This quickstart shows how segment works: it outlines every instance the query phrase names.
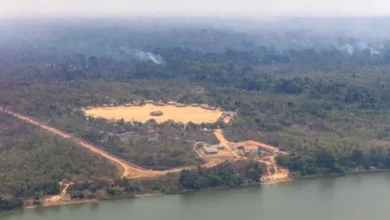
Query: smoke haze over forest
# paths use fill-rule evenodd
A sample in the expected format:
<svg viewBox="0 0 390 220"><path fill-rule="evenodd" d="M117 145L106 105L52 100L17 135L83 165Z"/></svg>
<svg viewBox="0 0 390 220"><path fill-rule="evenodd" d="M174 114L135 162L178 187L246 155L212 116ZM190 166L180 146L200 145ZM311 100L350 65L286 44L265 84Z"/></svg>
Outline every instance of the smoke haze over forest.
<svg viewBox="0 0 390 220"><path fill-rule="evenodd" d="M113 0L109 1L101 0L37 0L33 1L27 0L15 0L11 1L3 1L0 10L0 15L16 17L45 15L90 16L100 16L151 15L166 15L170 16L185 15L193 15L197 16L212 15L225 16L229 15L248 16L344 16L364 16L371 15L378 16L389 15L390 5L387 0L335 0L321 1L299 0L276 0L272 1L258 0L216 0L208 1L204 0L192 1L164 0L132 1L120 0Z"/></svg>
<svg viewBox="0 0 390 220"><path fill-rule="evenodd" d="M142 17L108 19L100 18L69 18L55 19L48 21L44 19L14 19L0 22L0 31L5 34L0 35L0 49L19 48L51 52L60 51L68 53L80 53L111 58L118 60L135 59L143 61L151 61L159 64L164 62L164 57L157 50L179 47L185 48L203 53L214 52L224 52L228 49L243 51L248 51L280 55L294 51L311 50L315 52L327 52L336 51L350 56L364 54L372 56L381 56L386 55L389 44L390 18L371 17L339 18L281 18L271 17L259 19L201 17L182 17L162 18Z"/></svg>

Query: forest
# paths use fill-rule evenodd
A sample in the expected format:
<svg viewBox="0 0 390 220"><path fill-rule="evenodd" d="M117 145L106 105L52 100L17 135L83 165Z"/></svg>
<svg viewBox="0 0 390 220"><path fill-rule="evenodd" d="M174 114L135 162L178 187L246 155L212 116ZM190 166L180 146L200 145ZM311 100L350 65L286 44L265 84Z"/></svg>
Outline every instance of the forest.
<svg viewBox="0 0 390 220"><path fill-rule="evenodd" d="M91 199L95 198L102 199L131 197L138 194L153 193L166 193L170 194L190 191L195 190L207 189L219 187L220 188L236 187L260 183L260 177L266 168L261 163L250 161L236 161L234 162L226 162L218 165L212 168L204 168L200 167L192 170L183 170L179 173L170 173L164 176L148 179L115 179L110 181L106 180L95 180L77 183L72 185L69 190L72 198L87 198Z"/></svg>
<svg viewBox="0 0 390 220"><path fill-rule="evenodd" d="M78 146L74 143L48 134L33 126L12 117L5 113L0 112L0 180L0 210L7 210L20 205L17 199L32 197L39 197L58 194L60 190L59 182L66 181L87 180L91 178L113 178L117 176L116 169L111 163L100 157Z"/></svg>
<svg viewBox="0 0 390 220"><path fill-rule="evenodd" d="M336 26L326 34L315 29L316 21L302 21L295 29L288 20L276 24L282 27L277 30L260 22L258 30L250 31L247 24L238 29L240 22L229 24L231 28L213 26L204 21L198 21L189 26L174 22L146 20L143 26L131 20L121 20L114 24L109 21L88 26L88 22L58 21L50 24L25 22L15 29L0 23L0 29L7 31L0 38L0 105L29 116L81 138L123 159L144 167L159 170L190 165L200 166L203 162L192 149L194 140L214 144L219 143L212 132L201 129L221 127L228 141L258 140L278 147L290 154L277 157L278 163L297 175L313 175L333 173L347 173L351 171L390 167L389 106L390 108L389 45L384 33L373 34L372 25L362 27L359 35L349 26L343 32ZM58 182L64 179L116 178L114 166L67 141L46 134L38 129L1 114L0 147L0 201L8 204L8 196L17 198L58 193ZM131 101L146 99L208 104L239 113L231 123L197 124L190 123L186 125L170 121L160 124L150 121L145 123L118 121L87 117L80 109L87 106L97 106L109 103L119 105ZM168 191L240 185L247 179L256 180L261 174L259 166L254 164L245 175L230 167L194 171L184 170L180 175L161 180L170 182ZM136 186L128 191L142 191L142 183ZM351 21L341 19L344 25ZM74 192L75 197L81 196L79 192ZM370 19L367 23L378 22ZM162 22L161 26L153 25Z"/></svg>

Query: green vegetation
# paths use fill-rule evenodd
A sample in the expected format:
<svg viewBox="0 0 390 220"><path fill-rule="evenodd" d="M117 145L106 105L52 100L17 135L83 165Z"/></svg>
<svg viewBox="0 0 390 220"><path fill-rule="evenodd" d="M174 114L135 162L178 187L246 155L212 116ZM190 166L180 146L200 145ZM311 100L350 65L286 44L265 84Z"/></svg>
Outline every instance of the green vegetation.
<svg viewBox="0 0 390 220"><path fill-rule="evenodd" d="M103 178L116 177L116 170L114 166L107 161L72 142L45 133L39 129L16 119L7 114L0 112L0 195L3 195L10 199L0 200L4 207L0 209L7 209L17 203L19 198L59 194L60 189L59 182L63 180L84 180L95 177Z"/></svg>
<svg viewBox="0 0 390 220"><path fill-rule="evenodd" d="M22 208L23 206L23 200L19 198L3 198L0 194L0 211L9 211L15 209Z"/></svg>
<svg viewBox="0 0 390 220"><path fill-rule="evenodd" d="M153 31L137 27L113 34L112 28L98 26L70 29L73 31L39 31L36 38L4 41L0 51L0 105L29 116L86 140L114 155L147 168L162 169L190 165L199 165L204 163L192 149L194 140L214 144L218 141L209 129L222 128L228 141L258 140L281 148L290 154L276 158L280 164L301 175L306 175L349 172L356 169L389 168L390 130L390 77L387 73L390 62L388 42L375 54L367 47L349 54L332 44L318 48L299 47L295 48L277 48L275 43L267 45L258 43L277 37L278 33L246 33L237 31L196 28L192 29L172 28ZM18 198L59 193L58 182L62 180L80 179L87 180L91 178L103 180L115 177L114 168L105 161L70 142L49 135L1 114L0 147L0 194ZM257 181L261 174L259 165L251 164L239 170L228 163L215 168L184 171L179 176L171 175L156 180L115 180L114 185L81 186L75 185L72 194L72 198L116 196L126 193L132 194L151 191L174 192L212 187L234 187L250 181ZM230 125L220 122L209 124L181 124L170 121L158 124L151 120L146 123L116 121L87 117L80 111L82 107L109 104L119 105L131 101L146 99L208 104L239 113ZM135 54L128 48L136 46L162 56L165 62L157 64L145 56L152 55L139 51ZM358 40L333 38L324 41L355 45ZM299 33L287 32L285 36L303 36ZM79 193L84 189L90 189L91 193L85 195ZM79 36L89 36L87 46L84 40ZM309 34L303 41L316 38ZM59 28L50 26L50 30Z"/></svg>
<svg viewBox="0 0 390 220"><path fill-rule="evenodd" d="M390 149L383 147L368 147L364 148L356 147L351 149L350 147L334 148L316 147L318 148L304 149L300 149L300 151L294 151L288 156L281 155L276 158L279 164L288 168L290 171L299 173L301 175L316 175L332 173L345 173L352 170L366 170L373 167L381 169L386 169L390 168Z"/></svg>
<svg viewBox="0 0 390 220"><path fill-rule="evenodd" d="M226 162L212 168L204 168L198 167L198 169L192 170L184 170L177 174L170 174L152 179L128 180L130 179L103 180L99 180L87 182L81 182L70 186L70 193L72 198L80 199L86 197L102 199L111 198L126 197L133 196L137 194L154 193L175 193L184 192L190 190L197 190L218 187L236 187L249 184L259 183L261 174L265 171L265 167L257 162L245 161L238 161L236 162Z"/></svg>

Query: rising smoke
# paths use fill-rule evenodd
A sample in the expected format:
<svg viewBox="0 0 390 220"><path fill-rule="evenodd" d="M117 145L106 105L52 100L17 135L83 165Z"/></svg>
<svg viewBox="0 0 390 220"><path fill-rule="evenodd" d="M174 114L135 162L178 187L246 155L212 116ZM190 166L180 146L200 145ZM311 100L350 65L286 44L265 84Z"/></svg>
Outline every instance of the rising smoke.
<svg viewBox="0 0 390 220"><path fill-rule="evenodd" d="M121 53L126 54L126 55L141 61L151 61L158 65L164 63L164 60L160 55L149 52L147 52L137 49L133 49L125 47L121 47L120 49Z"/></svg>
<svg viewBox="0 0 390 220"><path fill-rule="evenodd" d="M137 58L143 61L151 61L158 65L164 63L164 62L163 58L159 55L154 54L150 52L146 52L139 50L134 50Z"/></svg>

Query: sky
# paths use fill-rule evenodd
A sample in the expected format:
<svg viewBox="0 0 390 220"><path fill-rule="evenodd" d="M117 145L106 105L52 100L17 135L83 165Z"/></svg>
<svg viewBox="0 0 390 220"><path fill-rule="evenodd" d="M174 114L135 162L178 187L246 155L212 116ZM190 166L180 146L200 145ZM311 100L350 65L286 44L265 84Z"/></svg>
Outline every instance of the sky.
<svg viewBox="0 0 390 220"><path fill-rule="evenodd" d="M178 15L205 16L215 15L222 16L226 15L243 16L345 16L370 16L374 15L379 16L390 15L390 1L386 0L0 0L0 16L23 17L42 15L98 16L153 15L168 15L173 16Z"/></svg>

